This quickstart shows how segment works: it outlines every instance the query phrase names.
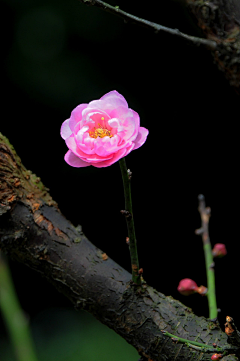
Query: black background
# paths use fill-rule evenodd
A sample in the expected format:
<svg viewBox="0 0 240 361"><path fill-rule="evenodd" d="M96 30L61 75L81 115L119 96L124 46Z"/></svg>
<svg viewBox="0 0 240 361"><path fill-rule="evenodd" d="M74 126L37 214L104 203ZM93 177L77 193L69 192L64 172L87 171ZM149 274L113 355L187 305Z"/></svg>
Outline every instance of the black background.
<svg viewBox="0 0 240 361"><path fill-rule="evenodd" d="M237 301L239 246L239 154L238 145L239 97L229 85L213 63L211 55L208 50L191 46L183 41L164 33L159 33L131 24L101 10L84 5L77 1L16 1L5 0L0 4L7 20L1 24L2 42L2 100L0 130L12 143L26 167L41 177L62 212L74 225L81 224L84 232L89 239L123 267L130 270L129 255L125 240L127 235L125 221L119 211L124 208L123 191L120 170L117 163L110 167L100 169L92 167L76 169L67 165L63 158L67 148L60 136L61 124L78 104L97 99L114 88L125 97L130 107L139 113L142 125L150 130L146 144L126 157L127 164L133 173L132 182L132 197L140 263L144 271L144 279L151 285L166 295L171 295L192 308L196 314L208 317L207 299L195 295L187 298L178 294L177 285L182 278L193 278L197 283L206 285L205 267L201 238L194 235L194 230L200 226L197 197L200 192L205 195L207 204L212 210L210 225L210 235L212 243L225 243L228 251L227 257L216 261L216 280L217 302L222 311L219 317L222 327L228 314L239 324L240 320ZM31 317L45 307L54 306L70 306L69 302L33 271L15 262L10 263L22 307ZM138 16L198 36L203 36L179 1L152 2L120 1L110 3Z"/></svg>

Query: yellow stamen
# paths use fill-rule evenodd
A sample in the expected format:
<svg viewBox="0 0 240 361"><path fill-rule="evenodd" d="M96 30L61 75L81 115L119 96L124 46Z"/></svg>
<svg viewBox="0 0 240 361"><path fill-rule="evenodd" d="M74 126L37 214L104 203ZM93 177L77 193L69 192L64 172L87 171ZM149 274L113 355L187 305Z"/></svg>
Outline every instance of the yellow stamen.
<svg viewBox="0 0 240 361"><path fill-rule="evenodd" d="M104 129L101 127L96 129L94 126L95 131L94 129L94 131L90 131L89 133L90 137L95 138L99 137L102 138L106 136L112 137L111 133L108 129Z"/></svg>
<svg viewBox="0 0 240 361"><path fill-rule="evenodd" d="M104 117L101 117L102 122L104 119Z"/></svg>

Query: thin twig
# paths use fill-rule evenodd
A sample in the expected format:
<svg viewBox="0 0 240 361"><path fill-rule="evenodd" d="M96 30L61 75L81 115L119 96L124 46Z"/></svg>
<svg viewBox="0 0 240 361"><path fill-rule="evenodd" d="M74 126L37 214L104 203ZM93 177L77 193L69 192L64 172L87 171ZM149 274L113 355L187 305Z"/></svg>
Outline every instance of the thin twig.
<svg viewBox="0 0 240 361"><path fill-rule="evenodd" d="M202 45L206 46L209 50L216 50L218 44L214 41L200 38L182 33L179 29L175 29L169 28L153 22L140 18L134 15L128 13L122 10L117 6L112 6L100 0L80 0L81 2L91 6L95 6L103 9L109 12L119 16L126 21L130 21L141 25L151 29L154 29L156 33L161 31L169 33L169 34L177 36L192 43L192 44L197 46Z"/></svg>
<svg viewBox="0 0 240 361"><path fill-rule="evenodd" d="M199 211L201 216L202 224L200 228L201 232L195 232L198 234L202 234L203 245L205 257L206 270L207 276L207 286L208 290L207 293L209 309L209 315L210 319L215 319L218 313L217 308L216 298L215 291L215 280L214 265L212 253L212 249L210 241L208 229L210 214L210 208L205 206L205 198L201 193L198 197L199 203Z"/></svg>
<svg viewBox="0 0 240 361"><path fill-rule="evenodd" d="M131 260L132 272L132 281L136 284L141 285L141 279L139 273L139 266L137 248L133 216L132 208L131 193L130 178L129 173L127 169L125 158L120 158L119 163L122 175L124 189L125 203L125 210L121 211L125 216L128 229L129 247Z"/></svg>

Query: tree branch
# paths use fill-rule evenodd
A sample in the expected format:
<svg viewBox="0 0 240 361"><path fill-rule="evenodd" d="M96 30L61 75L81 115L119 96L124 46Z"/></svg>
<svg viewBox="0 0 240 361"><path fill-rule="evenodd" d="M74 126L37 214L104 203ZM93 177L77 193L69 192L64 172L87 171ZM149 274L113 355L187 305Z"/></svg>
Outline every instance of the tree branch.
<svg viewBox="0 0 240 361"><path fill-rule="evenodd" d="M202 45L212 50L216 50L217 44L215 41L209 40L203 38L199 38L194 36L188 35L179 31L179 29L175 29L169 28L153 22L140 18L134 15L128 13L122 10L117 6L112 6L100 0L80 0L81 2L91 6L95 6L103 9L122 18L127 22L131 22L148 28L155 31L157 34L161 31L165 32L183 39L194 45L198 46Z"/></svg>
<svg viewBox="0 0 240 361"><path fill-rule="evenodd" d="M90 242L81 231L80 227L75 228L61 213L39 178L25 169L13 148L5 137L0 134L0 239L1 249L14 259L38 271L71 300L75 308L87 310L103 323L111 328L137 349L143 359L158 361L169 360L188 360L199 359L206 361L210 359L211 353L207 347L205 351L195 349L185 344L174 343L172 339L161 332L162 329L182 338L210 345L215 342L220 348L227 345L227 335L221 331L217 323L195 315L185 306L171 297L167 297L147 285L142 288L131 283L131 275ZM238 349L230 344L230 350L227 346L227 353L239 353Z"/></svg>
<svg viewBox="0 0 240 361"><path fill-rule="evenodd" d="M177 29L172 29L138 17L121 10L118 6L114 7L100 0L79 0L83 3L101 8L126 20L146 27L150 29L154 29L156 33L163 31L183 39L197 46L202 45L211 50L214 61L218 66L219 70L223 72L230 84L239 94L240 82L240 6L238 0L185 0L191 12L197 20L199 26L205 34L207 39L200 38L188 35L181 32Z"/></svg>

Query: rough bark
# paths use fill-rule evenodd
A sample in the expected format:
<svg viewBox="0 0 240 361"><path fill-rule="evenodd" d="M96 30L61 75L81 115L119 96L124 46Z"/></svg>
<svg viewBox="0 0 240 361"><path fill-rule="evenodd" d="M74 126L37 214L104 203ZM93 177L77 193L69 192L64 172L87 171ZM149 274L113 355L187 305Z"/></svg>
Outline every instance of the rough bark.
<svg viewBox="0 0 240 361"><path fill-rule="evenodd" d="M174 343L169 337L163 336L162 329L184 338L208 344L216 343L220 346L225 345L229 341L226 334L220 328L216 322L194 315L191 310L178 301L164 295L147 285L143 288L131 284L131 275L90 242L82 232L80 227L75 228L61 213L56 203L52 199L40 179L25 168L13 148L5 137L0 134L0 241L1 249L14 259L38 271L71 300L76 309L83 309L88 311L103 323L115 331L134 347L144 359L157 361L170 360L209 360L213 352L209 351L205 353L182 344ZM225 360L237 360L236 356L225 356ZM234 346L230 346L229 354L234 354Z"/></svg>
<svg viewBox="0 0 240 361"><path fill-rule="evenodd" d="M199 26L203 31L208 39L216 41L218 45L217 50L211 51L215 62L233 87L239 92L240 84L240 0L186 0L191 11L197 20Z"/></svg>

